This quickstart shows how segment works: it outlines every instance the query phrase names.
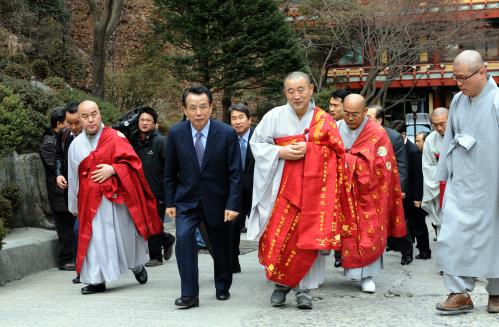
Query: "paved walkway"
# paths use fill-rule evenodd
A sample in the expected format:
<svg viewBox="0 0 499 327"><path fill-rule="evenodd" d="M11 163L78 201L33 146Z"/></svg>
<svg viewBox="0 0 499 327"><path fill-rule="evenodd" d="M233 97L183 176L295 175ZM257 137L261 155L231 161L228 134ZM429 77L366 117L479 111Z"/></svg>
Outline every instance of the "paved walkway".
<svg viewBox="0 0 499 327"><path fill-rule="evenodd" d="M235 274L230 300L224 302L215 300L212 261L208 254L200 254L199 260L200 274L200 307L187 310L177 310L173 304L175 298L179 296L179 278L174 257L162 266L148 269L149 283L139 286L131 273L122 277L118 282L109 284L106 293L84 296L80 294L81 285L70 284L74 273L53 269L32 275L0 287L0 327L33 326L68 327L77 326L88 327L95 326L116 327L213 326L363 326L499 326L499 316L486 313L487 294L484 289L485 282L480 280L472 296L476 309L472 313L456 316L441 316L435 313L434 305L445 298L447 292L437 271L433 260L425 261L416 260L408 266L400 266L400 255L392 252L385 254L385 269L377 281L377 292L373 295L361 293L358 285L344 278L341 270L332 267L332 256L328 258L327 280L320 290L313 291L314 309L308 312L296 309L294 295L290 292L286 306L279 308L269 307L269 297L272 291L272 285L265 281L262 268L258 263L255 250L240 257L243 273Z"/></svg>

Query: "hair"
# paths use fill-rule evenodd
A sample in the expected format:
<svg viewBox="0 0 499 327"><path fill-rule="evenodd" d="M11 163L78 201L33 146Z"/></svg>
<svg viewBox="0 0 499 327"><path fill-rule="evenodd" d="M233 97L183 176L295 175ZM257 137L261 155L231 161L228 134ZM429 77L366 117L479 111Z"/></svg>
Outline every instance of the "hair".
<svg viewBox="0 0 499 327"><path fill-rule="evenodd" d="M285 88L285 86L284 84L289 80L303 79L309 84L311 84L311 79L309 75L303 72L297 71L289 73L284 79L283 84Z"/></svg>
<svg viewBox="0 0 499 327"><path fill-rule="evenodd" d="M402 120L395 120L391 122L391 126L390 127L396 131L401 134L406 132L407 127L404 121Z"/></svg>
<svg viewBox="0 0 499 327"><path fill-rule="evenodd" d="M351 92L345 89L338 89L331 93L330 98L336 98L341 100L342 103L344 99L344 98L350 94L351 94Z"/></svg>
<svg viewBox="0 0 499 327"><path fill-rule="evenodd" d="M186 99L189 94L194 94L199 95L206 94L208 98L209 102L211 105L213 101L213 97L211 91L207 87L203 86L193 86L185 90L182 96L182 103L185 108L186 106Z"/></svg>
<svg viewBox="0 0 499 327"><path fill-rule="evenodd" d="M73 102L70 102L65 106L63 110L64 110L64 114L67 113L73 114L77 113L80 102L75 101L71 101Z"/></svg>
<svg viewBox="0 0 499 327"><path fill-rule="evenodd" d="M65 119L65 112L64 107L57 107L53 109L50 116L50 124L51 128L56 128L58 123L63 122Z"/></svg>
<svg viewBox="0 0 499 327"><path fill-rule="evenodd" d="M376 119L381 119L381 123L383 126L385 119L385 113L383 107L379 105L370 105L369 104L368 109L376 109L375 116Z"/></svg>
<svg viewBox="0 0 499 327"><path fill-rule="evenodd" d="M416 136L421 135L423 135L423 141L425 141L427 136L430 134L427 132L420 132L416 134Z"/></svg>
<svg viewBox="0 0 499 327"><path fill-rule="evenodd" d="M238 103L231 105L228 110L229 117L233 111L236 111L243 112L247 117L249 120L251 117L251 113L246 104L244 103Z"/></svg>
<svg viewBox="0 0 499 327"><path fill-rule="evenodd" d="M138 118L144 113L151 115L153 118L154 123L156 124L158 119L158 114L153 108L146 106L142 106L144 107L140 107L138 114ZM138 120L137 118L137 123L139 122L139 118Z"/></svg>

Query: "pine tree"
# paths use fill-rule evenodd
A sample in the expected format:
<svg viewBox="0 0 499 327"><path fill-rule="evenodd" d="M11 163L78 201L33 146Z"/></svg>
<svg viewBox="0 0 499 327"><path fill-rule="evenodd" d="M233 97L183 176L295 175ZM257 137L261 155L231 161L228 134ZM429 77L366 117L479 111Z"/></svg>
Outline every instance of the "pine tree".
<svg viewBox="0 0 499 327"><path fill-rule="evenodd" d="M179 51L167 59L173 73L180 79L205 85L215 92L223 91L224 118L232 96L236 91L259 88L282 78L285 74L303 68L303 57L295 34L278 9L274 0L228 0L156 0L160 19L154 24L159 39L172 45Z"/></svg>

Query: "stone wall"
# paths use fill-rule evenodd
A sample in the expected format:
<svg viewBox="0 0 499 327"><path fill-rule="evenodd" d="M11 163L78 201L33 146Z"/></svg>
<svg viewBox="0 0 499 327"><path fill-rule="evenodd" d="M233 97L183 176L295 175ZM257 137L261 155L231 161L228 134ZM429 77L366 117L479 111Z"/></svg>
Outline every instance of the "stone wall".
<svg viewBox="0 0 499 327"><path fill-rule="evenodd" d="M19 188L19 192L21 196L19 210L15 213L13 225L10 228L25 227L39 227L53 229L54 227L47 196L44 167L38 153L18 154L14 152L12 156L0 158L0 188L8 184L14 184Z"/></svg>

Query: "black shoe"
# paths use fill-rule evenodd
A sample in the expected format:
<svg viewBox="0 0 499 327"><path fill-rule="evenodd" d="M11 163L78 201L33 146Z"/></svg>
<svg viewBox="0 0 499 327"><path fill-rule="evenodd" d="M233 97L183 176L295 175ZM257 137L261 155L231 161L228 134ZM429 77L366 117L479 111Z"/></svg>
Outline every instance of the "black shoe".
<svg viewBox="0 0 499 327"><path fill-rule="evenodd" d="M84 295L92 294L96 293L103 292L106 290L106 287L104 283L100 283L102 284L90 284L86 286L81 289L81 293Z"/></svg>
<svg viewBox="0 0 499 327"><path fill-rule="evenodd" d="M335 259L334 266L335 267L337 268L341 267L342 263L341 258L337 259Z"/></svg>
<svg viewBox="0 0 499 327"><path fill-rule="evenodd" d="M401 259L401 265L406 265L410 264L413 260L413 258L412 254L410 255L403 255Z"/></svg>
<svg viewBox="0 0 499 327"><path fill-rule="evenodd" d="M196 297L181 297L176 299L174 304L182 309L187 309L193 307L199 307L199 299L196 295Z"/></svg>
<svg viewBox="0 0 499 327"><path fill-rule="evenodd" d="M431 252L421 252L414 258L417 259L426 260L431 259Z"/></svg>
<svg viewBox="0 0 499 327"><path fill-rule="evenodd" d="M75 271L75 264L73 263L67 263L65 264L61 265L57 268L60 270L67 271Z"/></svg>
<svg viewBox="0 0 499 327"><path fill-rule="evenodd" d="M148 280L148 277L147 272L144 266L142 266L142 270L141 271L137 273L133 272L136 280L141 284L145 284Z"/></svg>
<svg viewBox="0 0 499 327"><path fill-rule="evenodd" d="M175 242L176 238L171 234L167 233L165 233L164 237L165 239L162 244L164 249L163 256L165 261L169 260L171 257L173 253L173 246Z"/></svg>
<svg viewBox="0 0 499 327"><path fill-rule="evenodd" d="M80 280L80 275L77 275L72 281L73 284L77 284L81 283Z"/></svg>
<svg viewBox="0 0 499 327"><path fill-rule="evenodd" d="M228 300L230 298L230 294L229 291L218 291L217 289L216 294L217 301L218 300L223 300L221 301Z"/></svg>

